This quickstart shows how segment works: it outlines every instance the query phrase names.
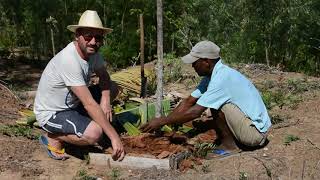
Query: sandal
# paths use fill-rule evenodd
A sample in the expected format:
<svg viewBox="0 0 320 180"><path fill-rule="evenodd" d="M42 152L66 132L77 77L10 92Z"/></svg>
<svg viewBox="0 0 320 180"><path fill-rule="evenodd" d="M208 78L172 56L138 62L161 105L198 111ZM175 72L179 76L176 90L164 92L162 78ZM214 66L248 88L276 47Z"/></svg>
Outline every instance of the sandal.
<svg viewBox="0 0 320 180"><path fill-rule="evenodd" d="M229 157L231 157L235 156L240 155L241 151L242 150L238 151L230 151L222 149L215 149L210 152L212 153L208 153L207 158L208 159L217 159L215 158L221 159Z"/></svg>
<svg viewBox="0 0 320 180"><path fill-rule="evenodd" d="M45 149L46 150L49 157L56 160L63 160L63 161L69 158L70 157L65 154L65 150L64 148L60 150L59 150L56 148L48 144L48 140L45 136L41 135L39 138L40 145L41 143ZM53 151L56 154L63 155L61 156L57 156L52 153Z"/></svg>

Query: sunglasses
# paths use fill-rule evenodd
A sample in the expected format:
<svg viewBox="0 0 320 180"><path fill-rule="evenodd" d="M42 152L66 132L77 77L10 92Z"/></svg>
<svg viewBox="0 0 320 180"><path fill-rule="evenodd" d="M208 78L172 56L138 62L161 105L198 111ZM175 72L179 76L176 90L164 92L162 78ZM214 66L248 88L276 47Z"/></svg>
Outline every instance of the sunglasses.
<svg viewBox="0 0 320 180"><path fill-rule="evenodd" d="M91 34L85 34L81 35L83 36L85 41L91 41L94 37L95 39L95 41L100 43L103 42L104 36L103 35L95 34L97 35Z"/></svg>

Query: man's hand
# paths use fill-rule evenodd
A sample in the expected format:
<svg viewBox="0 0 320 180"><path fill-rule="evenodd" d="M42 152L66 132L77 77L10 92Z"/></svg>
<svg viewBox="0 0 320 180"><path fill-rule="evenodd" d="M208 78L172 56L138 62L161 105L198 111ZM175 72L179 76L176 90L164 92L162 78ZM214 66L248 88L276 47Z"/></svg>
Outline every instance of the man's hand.
<svg viewBox="0 0 320 180"><path fill-rule="evenodd" d="M120 139L118 138L114 139L116 140L111 140L113 152L112 154L112 158L114 161L119 160L117 161L122 161L124 159L125 155L125 153L124 148Z"/></svg>
<svg viewBox="0 0 320 180"><path fill-rule="evenodd" d="M102 104L101 102L100 106L102 109L102 110L106 116L106 119L110 121L111 123L112 121L112 108L110 104Z"/></svg>
<svg viewBox="0 0 320 180"><path fill-rule="evenodd" d="M152 119L149 123L147 123L142 126L141 126L140 130L143 132L150 132L160 128L163 124L164 126L164 118L156 118Z"/></svg>

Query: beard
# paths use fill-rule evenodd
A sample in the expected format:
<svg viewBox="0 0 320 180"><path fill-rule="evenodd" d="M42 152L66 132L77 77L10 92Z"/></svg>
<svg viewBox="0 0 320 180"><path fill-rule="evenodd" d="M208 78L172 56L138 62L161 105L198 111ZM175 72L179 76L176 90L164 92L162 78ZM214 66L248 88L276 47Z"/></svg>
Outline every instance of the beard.
<svg viewBox="0 0 320 180"><path fill-rule="evenodd" d="M99 47L96 45L87 46L82 44L79 44L79 46L82 52L83 52L88 55L92 55L96 53L97 52L98 52Z"/></svg>

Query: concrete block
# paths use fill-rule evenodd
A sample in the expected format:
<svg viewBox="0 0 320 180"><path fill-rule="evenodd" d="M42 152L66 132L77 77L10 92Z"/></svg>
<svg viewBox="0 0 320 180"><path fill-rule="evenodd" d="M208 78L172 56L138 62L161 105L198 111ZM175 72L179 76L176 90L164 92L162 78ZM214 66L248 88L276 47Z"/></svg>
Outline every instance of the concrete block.
<svg viewBox="0 0 320 180"><path fill-rule="evenodd" d="M163 169L168 170L170 169L169 160L170 159L158 159L143 157L130 156L128 155L120 162L112 160L111 154L93 153L89 153L90 163L90 164L94 165L98 165L105 166L109 168L116 167L123 167L135 169L139 169L150 168L154 166L158 169Z"/></svg>

